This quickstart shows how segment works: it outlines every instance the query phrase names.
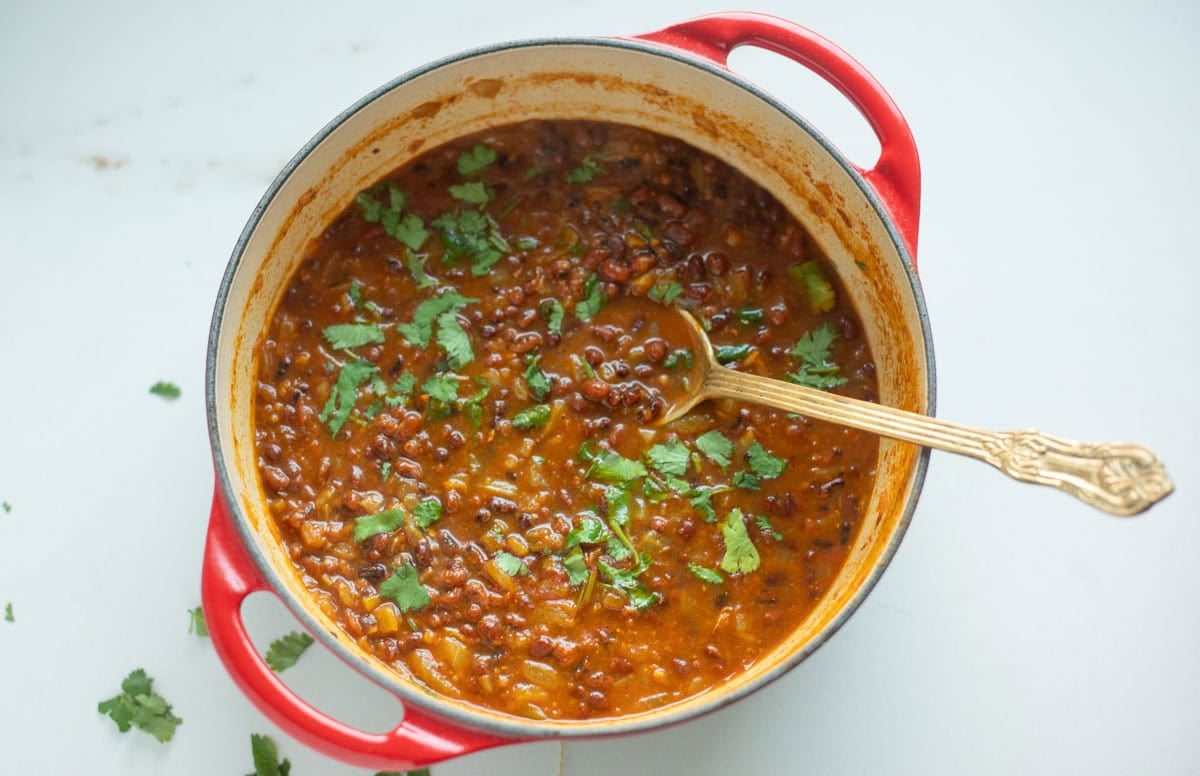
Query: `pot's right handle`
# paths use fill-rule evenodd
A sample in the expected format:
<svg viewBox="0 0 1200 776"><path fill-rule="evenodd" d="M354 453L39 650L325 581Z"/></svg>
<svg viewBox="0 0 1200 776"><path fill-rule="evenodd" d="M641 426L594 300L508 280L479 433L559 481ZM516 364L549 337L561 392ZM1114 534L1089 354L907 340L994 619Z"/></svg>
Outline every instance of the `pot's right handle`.
<svg viewBox="0 0 1200 776"><path fill-rule="evenodd" d="M403 722L385 733L366 733L329 717L303 700L284 684L259 655L241 620L241 605L251 592L272 590L245 549L218 488L214 496L202 572L202 602L210 637L218 655L241 690L269 719L294 738L327 755L356 766L378 770L421 767L492 746L518 741L467 730L417 712L406 704Z"/></svg>
<svg viewBox="0 0 1200 776"><path fill-rule="evenodd" d="M890 96L863 66L830 41L808 29L780 18L759 13L720 13L700 17L635 38L682 50L726 67L729 53L740 45L753 45L785 56L803 65L823 78L849 99L870 124L881 145L881 154L873 168L859 171L887 208L914 263L916 259L921 184L920 165L915 143L907 122Z"/></svg>

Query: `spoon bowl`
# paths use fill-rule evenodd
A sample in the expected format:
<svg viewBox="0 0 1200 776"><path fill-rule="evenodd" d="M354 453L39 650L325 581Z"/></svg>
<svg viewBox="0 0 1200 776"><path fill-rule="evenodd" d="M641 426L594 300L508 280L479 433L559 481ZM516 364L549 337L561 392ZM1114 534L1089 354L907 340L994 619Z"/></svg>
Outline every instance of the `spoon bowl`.
<svg viewBox="0 0 1200 776"><path fill-rule="evenodd" d="M1123 516L1139 514L1174 491L1172 483L1158 457L1149 449L1138 444L1075 442L1032 430L990 431L954 423L784 381L738 371L720 365L706 333L694 316L682 308L670 306L664 315L682 318L695 358L684 395L671 399L656 422L659 426L679 419L707 399L725 398L764 405L984 461L1017 480L1058 488L1107 513Z"/></svg>

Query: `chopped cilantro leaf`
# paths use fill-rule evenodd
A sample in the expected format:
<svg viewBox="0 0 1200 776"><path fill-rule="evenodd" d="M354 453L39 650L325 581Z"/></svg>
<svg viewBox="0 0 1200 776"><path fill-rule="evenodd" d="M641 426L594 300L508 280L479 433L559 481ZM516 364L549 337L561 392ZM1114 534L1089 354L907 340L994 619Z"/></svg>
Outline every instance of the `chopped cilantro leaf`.
<svg viewBox="0 0 1200 776"><path fill-rule="evenodd" d="M848 379L838 376L839 366L830 360L829 350L837 335L830 324L826 323L820 327L804 334L791 351L791 357L799 359L802 363L798 370L787 375L788 380L795 383L823 390L828 390L846 383Z"/></svg>
<svg viewBox="0 0 1200 776"><path fill-rule="evenodd" d="M433 323L444 313L456 311L468 304L478 302L478 299L464 297L453 290L446 290L440 296L422 301L415 310L412 323L397 324L396 328L412 345L419 347L426 347L431 339Z"/></svg>
<svg viewBox="0 0 1200 776"><path fill-rule="evenodd" d="M159 381L150 386L149 393L156 395L168 400L173 400L178 399L181 395L181 391L179 387L173 383L165 381Z"/></svg>
<svg viewBox="0 0 1200 776"><path fill-rule="evenodd" d="M552 333L561 334L563 321L565 315L565 311L562 304L556 299L551 298L545 301L540 305L539 309L542 315L546 319L548 330Z"/></svg>
<svg viewBox="0 0 1200 776"><path fill-rule="evenodd" d="M582 321L588 321L597 314L607 301L607 297L598 275L592 274L587 279L584 286L585 298L575 304L575 315Z"/></svg>
<svg viewBox="0 0 1200 776"><path fill-rule="evenodd" d="M716 361L721 364L727 364L745 359L751 353L751 346L747 344L731 345L718 346L715 350Z"/></svg>
<svg viewBox="0 0 1200 776"><path fill-rule="evenodd" d="M376 223L380 222L385 205L379 200L369 191L362 191L357 194L355 198L355 203L363 219L370 223Z"/></svg>
<svg viewBox="0 0 1200 776"><path fill-rule="evenodd" d="M536 238L526 236L518 238L515 242L516 247L520 250L525 251L530 251L535 249L540 245Z"/></svg>
<svg viewBox="0 0 1200 776"><path fill-rule="evenodd" d="M403 211L407 205L407 194L394 184L389 181L386 185L388 192L388 203L391 209L395 211Z"/></svg>
<svg viewBox="0 0 1200 776"><path fill-rule="evenodd" d="M255 769L254 773L247 776L290 776L291 766L290 761L285 758L278 762L278 751L273 741L265 735L251 734L251 741L252 757Z"/></svg>
<svg viewBox="0 0 1200 776"><path fill-rule="evenodd" d="M590 182L595 176L606 171L599 161L602 155L596 154L589 154L581 160L580 165L568 172L567 181L573 184L577 184Z"/></svg>
<svg viewBox="0 0 1200 776"><path fill-rule="evenodd" d="M486 275L489 268L501 259L508 245L496 230L494 222L480 211L464 210L444 214L431 223L441 231L445 262L452 263L463 257L469 257L473 260L472 274L476 276Z"/></svg>
<svg viewBox="0 0 1200 776"><path fill-rule="evenodd" d="M336 349L350 349L369 344L382 344L385 340L385 334L379 326L370 324L337 324L326 327L323 331L323 335L330 346Z"/></svg>
<svg viewBox="0 0 1200 776"><path fill-rule="evenodd" d="M744 325L748 325L760 323L764 320L764 311L758 307L754 309L745 309L739 310L736 314L737 319Z"/></svg>
<svg viewBox="0 0 1200 776"><path fill-rule="evenodd" d="M189 617L188 633L193 634L199 637L206 637L209 635L204 614L202 607L198 606L188 611Z"/></svg>
<svg viewBox="0 0 1200 776"><path fill-rule="evenodd" d="M381 511L377 513L356 518L353 535L355 542L362 542L371 537L382 534L390 533L398 529L403 523L405 515L404 510L398 507Z"/></svg>
<svg viewBox="0 0 1200 776"><path fill-rule="evenodd" d="M565 546L569 549L582 544L597 544L602 542L607 533L606 529L603 523L595 517L586 516L581 519L580 523L567 534Z"/></svg>
<svg viewBox="0 0 1200 776"><path fill-rule="evenodd" d="M759 515L755 517L756 525L763 531L771 535L775 541L779 541L784 538L782 534L774 529L769 520L765 515Z"/></svg>
<svg viewBox="0 0 1200 776"><path fill-rule="evenodd" d="M482 182L476 181L466 183L453 185L449 187L450 194L456 199L466 202L470 204L481 205L487 204L492 199L492 194Z"/></svg>
<svg viewBox="0 0 1200 776"><path fill-rule="evenodd" d="M293 666L313 642L313 638L306 633L293 631L271 642L265 656L265 660L270 668L277 673L281 672Z"/></svg>
<svg viewBox="0 0 1200 776"><path fill-rule="evenodd" d="M574 547L562 560L563 569L567 572L569 580L572 585L577 587L583 584L590 577L590 572L583 557L582 551L578 547Z"/></svg>
<svg viewBox="0 0 1200 776"><path fill-rule="evenodd" d="M474 356L469 337L458 321L454 311L446 311L437 317L438 328L437 337L437 343L446 355L447 362L451 368L456 370L460 369L472 360Z"/></svg>
<svg viewBox="0 0 1200 776"><path fill-rule="evenodd" d="M611 535L607 537L607 541L605 553L614 560L619 561L625 560L633 555L633 551L623 543L619 537L615 535Z"/></svg>
<svg viewBox="0 0 1200 776"><path fill-rule="evenodd" d="M551 416L551 409L549 405L539 404L519 412L512 420L512 425L519 430L527 430L544 426Z"/></svg>
<svg viewBox="0 0 1200 776"><path fill-rule="evenodd" d="M670 281L665 283L660 282L650 288L647 295L651 299L666 305L670 304L682 293L683 289L682 285L674 281Z"/></svg>
<svg viewBox="0 0 1200 776"><path fill-rule="evenodd" d="M484 382L482 378L476 376L476 381L483 383L484 387L474 395L458 401L458 408L465 411L473 426L477 430L481 427L483 419L483 411L482 401L489 394L491 387Z"/></svg>
<svg viewBox="0 0 1200 776"><path fill-rule="evenodd" d="M457 168L459 173L467 178L477 175L497 160L497 151L483 144L476 144L471 150L460 153L457 160Z"/></svg>
<svg viewBox="0 0 1200 776"><path fill-rule="evenodd" d="M409 397L415 388L416 380L415 376L411 372L403 371L398 377L391 387L389 396L387 402L390 406L397 406L403 404L405 399ZM395 398L399 401L390 401Z"/></svg>
<svg viewBox="0 0 1200 776"><path fill-rule="evenodd" d="M393 566L394 573L385 580L379 587L379 594L395 602L401 613L422 609L430 603L431 599L427 591L419 581L416 567L407 562L399 566Z"/></svg>
<svg viewBox="0 0 1200 776"><path fill-rule="evenodd" d="M122 693L98 704L99 713L108 715L123 733L135 727L154 736L161 744L172 738L176 729L183 721L171 712L172 707L159 695L152 690L153 680L140 668L129 674L121 685Z"/></svg>
<svg viewBox="0 0 1200 776"><path fill-rule="evenodd" d="M618 528L627 525L630 517L631 501L629 492L623 487L608 487L605 492L605 501L607 505L607 513L610 524Z"/></svg>
<svg viewBox="0 0 1200 776"><path fill-rule="evenodd" d="M760 487L760 482L758 477L748 472L740 471L734 474L731 481L734 486L741 489L757 491Z"/></svg>
<svg viewBox="0 0 1200 776"><path fill-rule="evenodd" d="M407 252L405 259L406 264L414 279L418 290L422 290L436 286L438 281L427 273L425 266L427 260L426 256L412 252Z"/></svg>
<svg viewBox="0 0 1200 776"><path fill-rule="evenodd" d="M594 477L603 481L617 483L623 483L646 475L647 471L644 465L638 461L628 459L615 452L605 451L595 457L585 476Z"/></svg>
<svg viewBox="0 0 1200 776"><path fill-rule="evenodd" d="M524 378L529 388L530 392L536 400L541 401L549 394L553 387L552 381L540 370L537 365L541 355L535 355L528 358L528 366L524 373Z"/></svg>
<svg viewBox="0 0 1200 776"><path fill-rule="evenodd" d="M422 388L422 392L428 394L433 400L449 404L458 400L458 380L456 375L450 374L435 374L426 380Z"/></svg>
<svg viewBox="0 0 1200 776"><path fill-rule="evenodd" d="M647 459L652 467L665 475L670 475L681 477L686 474L690 457L690 452L686 446L677 440L673 440L665 444L659 444L652 447L647 451Z"/></svg>
<svg viewBox="0 0 1200 776"><path fill-rule="evenodd" d="M813 259L800 264L791 266L787 270L787 274L803 288L807 294L811 311L815 314L827 313L832 310L836 302L835 292L832 285L825 276L819 260Z"/></svg>
<svg viewBox="0 0 1200 776"><path fill-rule="evenodd" d="M712 569L707 568L694 563L688 563L687 567L694 575L704 582L711 584L722 584L724 580L720 573Z"/></svg>
<svg viewBox="0 0 1200 776"><path fill-rule="evenodd" d="M643 562L636 568L629 570L618 569L602 560L598 564L601 571L613 586L625 592L630 598L631 602L637 610L641 611L658 602L659 598L658 594L650 592L638 581L638 576L648 568L647 558L642 558Z"/></svg>
<svg viewBox="0 0 1200 776"><path fill-rule="evenodd" d="M509 576L521 576L529 574L529 569L520 558L508 552L501 550L496 553L495 558L496 567Z"/></svg>
<svg viewBox="0 0 1200 776"><path fill-rule="evenodd" d="M689 369L693 366L694 360L692 352L688 349L677 349L668 355L663 362L663 367L670 369L679 364L683 364L684 368Z"/></svg>
<svg viewBox="0 0 1200 776"><path fill-rule="evenodd" d="M355 309L361 309L364 302L361 289L361 285L357 281L353 281L347 291L347 294L350 299L352 304Z"/></svg>
<svg viewBox="0 0 1200 776"><path fill-rule="evenodd" d="M723 467L730 465L734 447L733 443L718 430L713 429L697 438L695 444L697 449L712 461Z"/></svg>
<svg viewBox="0 0 1200 776"><path fill-rule="evenodd" d="M414 213L408 213L394 223L395 224L385 228L389 235L401 242L412 251L419 251L431 235L425 227L423 219Z"/></svg>
<svg viewBox="0 0 1200 776"><path fill-rule="evenodd" d="M752 472L760 478L771 479L781 475L786 465L784 460L773 456L765 450L759 442L755 441L747 452L747 461Z"/></svg>
<svg viewBox="0 0 1200 776"><path fill-rule="evenodd" d="M735 508L730 512L722 526L722 531L725 547L725 553L720 564L722 570L730 574L751 572L759 567L760 557L747 532L742 512Z"/></svg>
<svg viewBox="0 0 1200 776"><path fill-rule="evenodd" d="M441 518L443 511L443 505L436 496L432 496L413 506L413 515L418 525L423 529L427 529Z"/></svg>
<svg viewBox="0 0 1200 776"><path fill-rule="evenodd" d="M376 367L368 361L360 359L344 364L341 369L332 391L319 416L320 421L327 424L332 436L336 437L350 415L357 400L359 387L375 373Z"/></svg>
<svg viewBox="0 0 1200 776"><path fill-rule="evenodd" d="M380 474L381 480L385 483L389 480L393 467L392 461L385 461L380 466Z"/></svg>

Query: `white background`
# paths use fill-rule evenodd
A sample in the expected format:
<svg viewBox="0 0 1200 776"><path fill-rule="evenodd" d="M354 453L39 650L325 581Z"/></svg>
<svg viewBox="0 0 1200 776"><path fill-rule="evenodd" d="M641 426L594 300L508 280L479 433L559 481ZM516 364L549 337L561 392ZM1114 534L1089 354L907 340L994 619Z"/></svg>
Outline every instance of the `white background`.
<svg viewBox="0 0 1200 776"><path fill-rule="evenodd" d="M433 768L435 776L454 774L1180 774L1200 772L1200 414L1197 409L1200 260L1195 243L1200 13L1194 3L880 2L762 3L759 8L811 26L846 48L880 79L909 117L925 172L920 261L938 359L939 415L994 428L1034 427L1075 438L1136 440L1156 448L1174 476L1178 492L1143 518L1107 518L1060 494L1013 483L981 464L936 454L912 529L880 585L842 632L798 669L748 700L698 721L631 739L509 747ZM13 510L0 516L0 604L13 601L16 623L0 622L0 772L14 774L241 774L250 770L249 732L272 733L299 776L367 773L333 763L279 733L238 693L206 641L187 634L187 610L198 604L199 572L212 480L202 389L206 336L218 282L240 227L279 168L328 119L370 90L413 67L468 47L530 36L640 33L723 6L706 2L319 3L3 2L0 14L0 496ZM845 102L789 61L742 49L732 66L786 99L860 163L873 159L870 133ZM397 705L317 646L284 676L305 695L350 721L383 729L400 714ZM122 737L94 707L141 665L186 722L166 746L136 731ZM280 605L254 600L246 615L262 644L295 626ZM159 378L178 382L184 396L172 404L146 393Z"/></svg>

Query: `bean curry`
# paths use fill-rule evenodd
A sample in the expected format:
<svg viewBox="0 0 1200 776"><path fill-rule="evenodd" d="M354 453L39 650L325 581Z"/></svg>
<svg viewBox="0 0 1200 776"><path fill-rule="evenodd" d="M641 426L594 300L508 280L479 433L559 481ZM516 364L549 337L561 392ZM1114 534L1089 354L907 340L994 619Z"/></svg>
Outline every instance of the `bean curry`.
<svg viewBox="0 0 1200 776"><path fill-rule="evenodd" d="M640 713L695 696L746 670L794 630L832 583L857 532L874 477L878 445L873 435L729 400L704 403L680 420L656 427L666 403L684 390L693 357L676 305L701 319L723 364L872 401L877 391L872 358L854 310L815 242L779 202L737 170L677 140L628 126L586 121L539 121L491 129L428 151L363 192L313 243L282 297L258 350L256 447L266 501L285 547L316 603L367 651L433 693L517 717L577 721Z"/></svg>

